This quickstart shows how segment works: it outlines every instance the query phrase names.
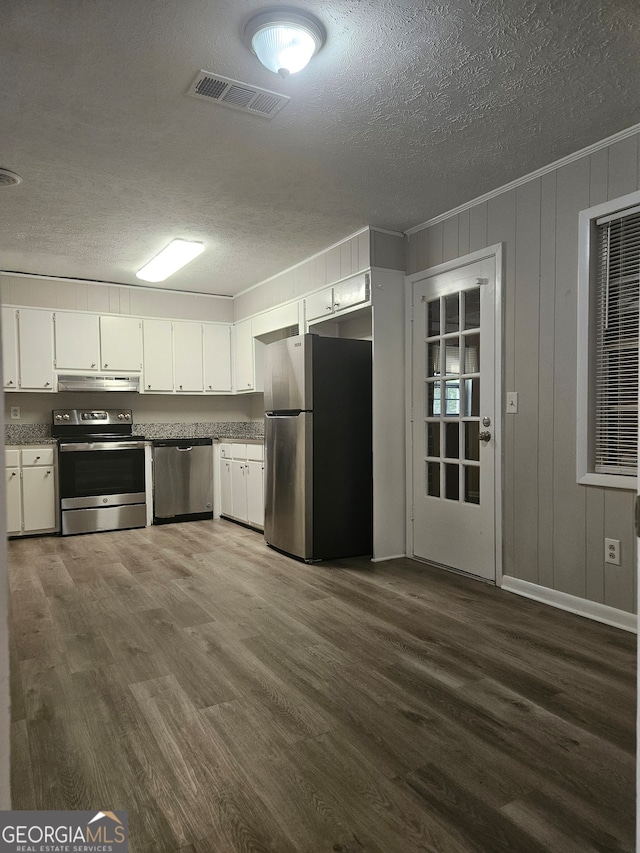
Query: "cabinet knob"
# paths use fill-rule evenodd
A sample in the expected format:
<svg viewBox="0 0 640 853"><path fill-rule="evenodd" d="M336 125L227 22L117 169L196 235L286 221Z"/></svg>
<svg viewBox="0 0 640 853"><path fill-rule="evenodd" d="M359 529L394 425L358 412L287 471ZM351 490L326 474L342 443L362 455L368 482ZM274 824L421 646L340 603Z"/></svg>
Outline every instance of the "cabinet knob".
<svg viewBox="0 0 640 853"><path fill-rule="evenodd" d="M92 363L91 366L93 368L95 368L96 364L94 363Z"/></svg>
<svg viewBox="0 0 640 853"><path fill-rule="evenodd" d="M35 461L39 460L41 458L40 455L38 455L35 457Z"/></svg>
<svg viewBox="0 0 640 853"><path fill-rule="evenodd" d="M107 368L108 366L108 364L106 363L104 363L104 367Z"/></svg>
<svg viewBox="0 0 640 853"><path fill-rule="evenodd" d="M11 477L15 477L16 476L16 472L12 472L11 475Z"/></svg>
<svg viewBox="0 0 640 853"><path fill-rule="evenodd" d="M48 469L46 472L46 475L50 475L51 473L50 469L49 471Z"/></svg>
<svg viewBox="0 0 640 853"><path fill-rule="evenodd" d="M333 307L335 309L339 309L340 305L340 303L338 302L334 302Z"/></svg>
<svg viewBox="0 0 640 853"><path fill-rule="evenodd" d="M147 387L149 390L151 387L151 386L149 383Z"/></svg>
<svg viewBox="0 0 640 853"><path fill-rule="evenodd" d="M212 389L212 385L210 385L208 386L211 391Z"/></svg>
<svg viewBox="0 0 640 853"><path fill-rule="evenodd" d="M47 381L44 383L45 387L46 387L50 385L50 383L51 382Z"/></svg>
<svg viewBox="0 0 640 853"><path fill-rule="evenodd" d="M179 387L180 387L181 390L183 387L182 383Z"/></svg>
<svg viewBox="0 0 640 853"><path fill-rule="evenodd" d="M7 383L7 385L13 385L13 381L11 380L10 379Z"/></svg>

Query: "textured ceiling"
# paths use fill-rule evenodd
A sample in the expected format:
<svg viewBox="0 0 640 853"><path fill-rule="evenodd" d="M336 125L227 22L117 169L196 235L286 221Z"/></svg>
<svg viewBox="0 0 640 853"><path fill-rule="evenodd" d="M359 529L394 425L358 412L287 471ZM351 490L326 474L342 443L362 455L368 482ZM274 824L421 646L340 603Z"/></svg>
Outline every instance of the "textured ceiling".
<svg viewBox="0 0 640 853"><path fill-rule="evenodd" d="M446 3L391 0L298 0L297 7L311 11L325 24L328 42L306 70L283 81L263 68L242 43L245 21L259 9L279 5L258 0L3 0L0 34L0 166L20 173L22 185L0 191L0 265L2 269L136 284L135 271L174 236L204 241L206 252L164 284L170 288L233 295L368 224L401 231L640 121L640 18L637 0L450 0ZM193 99L185 94L199 68L290 95L292 101L271 121Z"/></svg>

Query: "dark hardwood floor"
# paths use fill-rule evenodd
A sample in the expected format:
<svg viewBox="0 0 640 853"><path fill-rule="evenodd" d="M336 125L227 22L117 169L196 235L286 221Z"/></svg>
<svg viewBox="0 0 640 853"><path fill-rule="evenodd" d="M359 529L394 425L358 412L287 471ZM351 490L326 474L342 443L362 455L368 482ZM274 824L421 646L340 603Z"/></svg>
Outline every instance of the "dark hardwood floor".
<svg viewBox="0 0 640 853"><path fill-rule="evenodd" d="M374 565L363 559L306 566L268 550L259 534L220 520L87 536L14 540L9 545L12 604L12 783L14 809L128 809L132 852L235 853L242 851L374 853L485 851L576 853L634 850L635 636L406 559Z"/></svg>

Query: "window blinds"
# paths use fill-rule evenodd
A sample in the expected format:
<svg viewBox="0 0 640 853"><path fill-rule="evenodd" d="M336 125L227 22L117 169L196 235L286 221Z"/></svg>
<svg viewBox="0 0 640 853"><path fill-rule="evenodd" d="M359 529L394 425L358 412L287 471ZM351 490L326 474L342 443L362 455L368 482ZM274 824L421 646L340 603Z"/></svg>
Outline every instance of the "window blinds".
<svg viewBox="0 0 640 853"><path fill-rule="evenodd" d="M596 221L597 235L597 294L596 399L595 472L602 473L636 476L638 448L638 359L640 272L640 207Z"/></svg>

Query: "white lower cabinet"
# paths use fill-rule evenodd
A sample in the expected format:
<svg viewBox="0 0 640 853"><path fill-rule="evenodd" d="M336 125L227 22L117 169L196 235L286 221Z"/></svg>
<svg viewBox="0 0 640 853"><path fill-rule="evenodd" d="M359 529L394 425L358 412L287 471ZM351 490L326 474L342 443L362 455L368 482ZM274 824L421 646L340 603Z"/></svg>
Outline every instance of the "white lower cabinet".
<svg viewBox="0 0 640 853"><path fill-rule="evenodd" d="M220 447L220 473L221 515L254 527L264 528L264 448L262 444L222 443Z"/></svg>
<svg viewBox="0 0 640 853"><path fill-rule="evenodd" d="M58 529L55 454L54 446L34 446L22 448L5 448L5 455L7 498L7 534L12 535L19 535L54 532Z"/></svg>

